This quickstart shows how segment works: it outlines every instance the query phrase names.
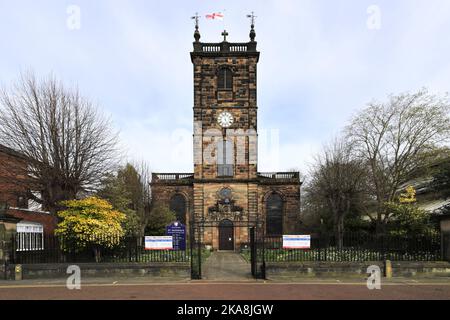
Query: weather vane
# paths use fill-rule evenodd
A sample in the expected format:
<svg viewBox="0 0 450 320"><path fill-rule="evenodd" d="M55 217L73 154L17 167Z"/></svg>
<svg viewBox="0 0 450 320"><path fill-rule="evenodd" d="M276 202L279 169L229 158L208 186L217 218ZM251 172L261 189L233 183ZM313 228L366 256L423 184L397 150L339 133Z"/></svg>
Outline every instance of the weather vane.
<svg viewBox="0 0 450 320"><path fill-rule="evenodd" d="M255 23L255 18L256 20L257 16L255 16L253 11L252 10L251 14L247 15L248 16L246 17L251 19L251 21L252 27Z"/></svg>
<svg viewBox="0 0 450 320"><path fill-rule="evenodd" d="M191 19L195 20L195 26L197 30L198 28L198 24L200 16L199 17L198 12L196 12L194 16L191 17Z"/></svg>

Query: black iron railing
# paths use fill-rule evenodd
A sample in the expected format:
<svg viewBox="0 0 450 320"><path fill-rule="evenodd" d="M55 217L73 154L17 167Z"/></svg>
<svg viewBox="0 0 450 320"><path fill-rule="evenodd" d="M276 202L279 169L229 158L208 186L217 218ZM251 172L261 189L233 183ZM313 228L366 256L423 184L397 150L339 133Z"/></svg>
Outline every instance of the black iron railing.
<svg viewBox="0 0 450 320"><path fill-rule="evenodd" d="M136 262L140 263L157 262L188 262L190 257L189 250L145 250L144 239L139 237L122 237L108 236L102 237L102 241L98 241L95 243L107 243L111 245L89 243L82 246L77 241L53 235L45 235L42 237L37 237L32 234L21 234L12 235L12 246L10 254L11 263L22 264L51 263L83 263L96 262Z"/></svg>
<svg viewBox="0 0 450 320"><path fill-rule="evenodd" d="M382 261L386 260L399 261L437 261L441 260L441 235L435 234L416 236L400 236L388 235L360 234L355 233L345 235L341 246L338 245L334 236L311 236L311 249L283 249L283 242L282 237L264 237L265 258L265 262L315 261L351 262L376 261Z"/></svg>

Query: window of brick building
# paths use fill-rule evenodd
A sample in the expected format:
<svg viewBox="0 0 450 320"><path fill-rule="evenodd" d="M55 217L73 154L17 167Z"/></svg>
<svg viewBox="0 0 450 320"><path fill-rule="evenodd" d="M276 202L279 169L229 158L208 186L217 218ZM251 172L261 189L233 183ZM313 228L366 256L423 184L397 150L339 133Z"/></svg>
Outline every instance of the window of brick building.
<svg viewBox="0 0 450 320"><path fill-rule="evenodd" d="M39 223L31 222L20 222L17 224L16 245L16 251L37 251L44 250L44 232L43 225Z"/></svg>
<svg viewBox="0 0 450 320"><path fill-rule="evenodd" d="M28 200L26 196L24 195L19 195L17 198L17 207L20 208L26 208L24 209L28 208Z"/></svg>

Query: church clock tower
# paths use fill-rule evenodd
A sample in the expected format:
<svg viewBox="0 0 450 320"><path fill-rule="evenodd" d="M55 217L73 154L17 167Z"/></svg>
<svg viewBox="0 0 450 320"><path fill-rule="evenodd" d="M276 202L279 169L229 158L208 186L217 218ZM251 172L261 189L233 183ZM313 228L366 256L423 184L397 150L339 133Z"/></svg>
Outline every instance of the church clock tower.
<svg viewBox="0 0 450 320"><path fill-rule="evenodd" d="M198 27L196 27L194 47L191 57L194 67L194 165L195 179L217 179L221 178L246 179L255 179L257 172L257 65L260 53L256 50L255 31L252 23L249 43L231 43L227 41L228 32L222 32L223 39L222 43L201 43Z"/></svg>
<svg viewBox="0 0 450 320"><path fill-rule="evenodd" d="M196 220L216 221L219 225L218 231L213 228L205 232L206 241L219 248L224 247L223 242L230 238L230 249L235 249L235 242L246 242L248 238L248 228L236 228L236 223L248 223L257 220L257 76L257 66L260 54L256 48L254 24L252 19L250 41L245 43L230 43L227 38L229 34L226 30L222 33L223 41L219 43L200 43L200 33L196 22L194 49L190 56L194 67L194 183L194 215ZM235 234L224 237L220 235L220 224L223 220L234 227Z"/></svg>
<svg viewBox="0 0 450 320"><path fill-rule="evenodd" d="M193 65L193 82L194 94L193 117L194 126L193 141L194 154L193 173L152 173L152 193L155 206L165 206L176 213L177 220L188 226L189 233L203 246L208 246L215 250L237 250L250 242L250 230L258 229L258 235L280 236L284 234L296 234L300 210L300 181L298 172L287 172L265 173L258 172L257 136L257 67L260 55L257 49L256 34L254 26L254 16L251 15L252 20L248 42L229 42L229 33L223 30L221 42L209 43L201 42L197 15L194 37L193 50L190 54Z"/></svg>

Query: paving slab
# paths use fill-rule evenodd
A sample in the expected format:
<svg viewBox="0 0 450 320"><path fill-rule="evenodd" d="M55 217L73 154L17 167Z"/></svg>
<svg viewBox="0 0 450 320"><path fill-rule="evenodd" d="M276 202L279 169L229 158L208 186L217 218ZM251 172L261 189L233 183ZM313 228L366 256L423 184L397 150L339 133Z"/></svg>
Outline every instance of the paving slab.
<svg viewBox="0 0 450 320"><path fill-rule="evenodd" d="M251 266L239 253L223 251L225 252L218 251L212 253L205 262L202 266L202 280L211 280L218 281L224 280L228 281L245 280L253 280L251 273Z"/></svg>

